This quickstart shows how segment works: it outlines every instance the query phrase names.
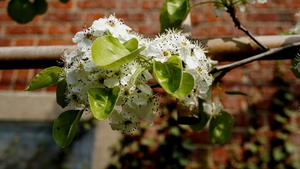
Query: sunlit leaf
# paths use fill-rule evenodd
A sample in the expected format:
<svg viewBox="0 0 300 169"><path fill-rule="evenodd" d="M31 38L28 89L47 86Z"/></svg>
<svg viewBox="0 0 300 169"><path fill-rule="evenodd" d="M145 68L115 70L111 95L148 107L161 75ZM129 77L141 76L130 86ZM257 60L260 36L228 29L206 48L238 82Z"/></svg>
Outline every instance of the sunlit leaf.
<svg viewBox="0 0 300 169"><path fill-rule="evenodd" d="M133 50L136 46L136 41L134 40L128 41L130 42L125 42L125 46L119 42L119 40L111 36L104 36L97 38L93 43L91 49L92 54L92 58L95 64L100 67L108 67L119 66L127 63L131 61L138 56L141 51L145 49L145 47ZM132 50L134 51L129 51Z"/></svg>
<svg viewBox="0 0 300 169"><path fill-rule="evenodd" d="M223 111L222 111L219 113L220 114L213 117L212 118L210 122L209 129L209 137L212 143L215 144L222 144L224 143L230 138L234 122L233 116L227 112Z"/></svg>
<svg viewBox="0 0 300 169"><path fill-rule="evenodd" d="M90 105L90 107L95 118L102 120L102 119L106 119L113 110L115 105L118 98L119 90L120 92L120 87L116 86L117 87L107 89L105 88L90 88L88 91L88 97Z"/></svg>
<svg viewBox="0 0 300 169"><path fill-rule="evenodd" d="M167 0L167 10L170 15L174 18L177 19L185 19L185 18L189 12L189 0Z"/></svg>
<svg viewBox="0 0 300 169"><path fill-rule="evenodd" d="M131 52L137 49L138 47L138 40L135 38L133 38L129 40L124 43L123 44L124 47Z"/></svg>
<svg viewBox="0 0 300 169"><path fill-rule="evenodd" d="M174 29L172 28L176 29L180 28L181 25L184 20L185 19L177 19L173 17L169 14L168 9L167 2L169 1L165 1L161 9L160 14L160 27L161 25L160 32L162 33L166 31L168 29Z"/></svg>
<svg viewBox="0 0 300 169"><path fill-rule="evenodd" d="M32 80L30 84L27 89L24 90L29 91L40 89L46 87L51 86L58 83L62 80L63 80L62 75L65 72L59 67L54 66L45 69L36 75Z"/></svg>
<svg viewBox="0 0 300 169"><path fill-rule="evenodd" d="M56 143L63 148L68 146L72 141L77 131L78 125L83 112L83 110L69 110L64 112L55 120L52 131L53 131L53 136Z"/></svg>
<svg viewBox="0 0 300 169"><path fill-rule="evenodd" d="M153 67L153 71L155 75L155 77L157 81L165 90L167 92L171 94L172 94L177 91L181 84L182 78L182 73L183 75L182 68L182 64L181 60L177 57L175 56L173 56L169 58L168 61L163 63L158 61L154 61Z"/></svg>
<svg viewBox="0 0 300 169"><path fill-rule="evenodd" d="M182 81L178 90L176 90L176 92L171 95L175 97L177 98L184 97L185 97L189 94L190 94L194 87L194 79L192 75L186 72L183 72L182 77Z"/></svg>

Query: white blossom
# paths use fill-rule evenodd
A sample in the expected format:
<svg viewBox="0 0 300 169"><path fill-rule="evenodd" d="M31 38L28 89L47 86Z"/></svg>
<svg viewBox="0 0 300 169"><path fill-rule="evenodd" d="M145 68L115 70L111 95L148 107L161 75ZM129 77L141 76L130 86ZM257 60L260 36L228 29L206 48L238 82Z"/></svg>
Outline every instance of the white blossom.
<svg viewBox="0 0 300 169"><path fill-rule="evenodd" d="M122 131L122 133L128 134L132 134L132 133L137 127L139 123L139 118L131 111L133 110L128 111L126 108L126 106L123 106L122 111L118 112L120 111L114 110L109 116L110 124L112 129Z"/></svg>
<svg viewBox="0 0 300 169"><path fill-rule="evenodd" d="M205 112L211 116L215 116L219 114L223 108L223 104L222 106L221 102L217 102L217 104L216 104L210 100L211 101L205 102L203 102L203 106L204 112Z"/></svg>

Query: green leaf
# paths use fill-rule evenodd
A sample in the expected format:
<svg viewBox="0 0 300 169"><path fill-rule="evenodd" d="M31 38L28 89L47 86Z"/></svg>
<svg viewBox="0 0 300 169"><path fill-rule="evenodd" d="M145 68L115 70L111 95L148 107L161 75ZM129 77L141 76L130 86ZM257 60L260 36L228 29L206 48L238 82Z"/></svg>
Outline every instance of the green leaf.
<svg viewBox="0 0 300 169"><path fill-rule="evenodd" d="M199 122L195 124L189 125L191 129L195 132L197 132L204 128L209 120L210 118L210 116L206 113L203 111L203 104L204 100L200 99L198 99L198 106L199 106L198 108L199 112L200 120Z"/></svg>
<svg viewBox="0 0 300 169"><path fill-rule="evenodd" d="M154 61L153 66L153 70L157 81L165 90L167 92L171 94L175 93L181 85L183 71L182 73L182 63L180 59L176 56L173 56L169 58L168 61L163 63L158 61Z"/></svg>
<svg viewBox="0 0 300 169"><path fill-rule="evenodd" d="M296 66L300 61L299 59L295 60L297 59L293 59L292 61L291 59L291 64L290 68L291 70L295 76L295 77L300 78L300 71L297 70L298 69L295 69ZM299 66L300 68L300 65L298 66L299 70L300 70Z"/></svg>
<svg viewBox="0 0 300 169"><path fill-rule="evenodd" d="M64 79L58 83L56 90L56 100L58 104L59 105L63 108L64 108L69 104L65 101L67 100L66 98L66 94L65 94L66 92L67 84L65 79Z"/></svg>
<svg viewBox="0 0 300 169"><path fill-rule="evenodd" d="M184 20L183 18L181 19L177 19L171 16L168 11L168 1L165 1L161 9L160 14L160 22L161 26L160 31L162 33L166 31L168 29L175 29L180 28L181 25Z"/></svg>
<svg viewBox="0 0 300 169"><path fill-rule="evenodd" d="M200 111L200 122L196 124L189 125L191 129L195 132L197 132L203 129L206 125L210 118L210 116L206 113L204 111Z"/></svg>
<svg viewBox="0 0 300 169"><path fill-rule="evenodd" d="M191 92L194 88L194 79L192 75L186 72L183 72L182 77L182 83L180 85L179 89L174 93L171 95L177 98L184 97L191 93Z"/></svg>
<svg viewBox="0 0 300 169"><path fill-rule="evenodd" d="M33 20L33 18L37 15L36 10L33 3L32 3L28 0L10 0L7 7L7 12L10 17L14 20L19 23L27 23Z"/></svg>
<svg viewBox="0 0 300 169"><path fill-rule="evenodd" d="M100 67L108 67L119 66L125 64L129 62L138 56L141 51L145 49L145 47L140 48L134 50L133 49L137 47L135 45L136 41L134 40L129 40L129 42L125 43L126 47L122 44L119 41L119 40L111 36L104 36L97 38L93 43L91 48L92 54L92 58L95 64ZM130 50L133 50L132 53Z"/></svg>
<svg viewBox="0 0 300 169"><path fill-rule="evenodd" d="M46 87L51 86L58 83L62 80L64 80L61 78L64 71L59 67L54 66L45 69L36 75L31 82L29 86L24 90L29 91L40 89Z"/></svg>
<svg viewBox="0 0 300 169"><path fill-rule="evenodd" d="M138 40L135 38L133 38L123 43L123 46L128 50L131 52L137 49L138 47Z"/></svg>
<svg viewBox="0 0 300 169"><path fill-rule="evenodd" d="M119 90L120 92L120 87L116 86L116 87L108 89L104 88L90 88L88 91L88 97L91 109L92 112L95 118L102 120L107 118L109 114L113 111L115 105L118 98Z"/></svg>
<svg viewBox="0 0 300 169"><path fill-rule="evenodd" d="M189 12L189 0L167 0L167 10L170 15L174 18L177 19L185 19L185 18Z"/></svg>
<svg viewBox="0 0 300 169"><path fill-rule="evenodd" d="M33 4L36 11L36 14L41 15L39 14L44 14L47 10L48 6L48 2L47 4L46 0L34 0L34 3Z"/></svg>
<svg viewBox="0 0 300 169"><path fill-rule="evenodd" d="M76 133L78 127L79 121L81 117L84 110L69 110L64 112L55 120L52 131L53 131L53 136L56 143L63 148L68 146L72 141Z"/></svg>
<svg viewBox="0 0 300 169"><path fill-rule="evenodd" d="M248 95L242 92L238 91L225 91L226 94L235 95L241 95L248 96Z"/></svg>
<svg viewBox="0 0 300 169"><path fill-rule="evenodd" d="M215 144L222 144L224 143L230 138L233 126L234 120L233 121L233 116L227 112L223 111L221 111L219 115L213 116L210 122L209 129L209 137L212 143Z"/></svg>

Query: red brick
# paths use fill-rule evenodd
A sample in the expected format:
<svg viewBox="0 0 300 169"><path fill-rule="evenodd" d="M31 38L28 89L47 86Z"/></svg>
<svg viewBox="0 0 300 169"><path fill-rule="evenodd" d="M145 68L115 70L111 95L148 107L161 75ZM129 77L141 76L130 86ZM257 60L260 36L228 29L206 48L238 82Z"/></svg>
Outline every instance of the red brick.
<svg viewBox="0 0 300 169"><path fill-rule="evenodd" d="M48 1L50 7L51 4L54 8L59 9L70 9L72 6L74 2L75 1L70 0L66 3L63 3L59 1L54 1L54 2L52 1Z"/></svg>
<svg viewBox="0 0 300 169"><path fill-rule="evenodd" d="M122 0L121 3L121 8L123 9L127 9L125 8L130 9L137 9L141 7L140 2L141 4L141 0L129 0L131 1L126 0Z"/></svg>
<svg viewBox="0 0 300 169"><path fill-rule="evenodd" d="M3 70L1 70L0 88L0 90L6 90L10 89L10 85L12 84L12 77L15 70L7 69Z"/></svg>
<svg viewBox="0 0 300 169"><path fill-rule="evenodd" d="M116 0L100 0L102 1L96 0L80 0L77 4L78 7L84 9L88 9L95 8L99 9L104 8L115 8L117 7L117 3Z"/></svg>
<svg viewBox="0 0 300 169"><path fill-rule="evenodd" d="M45 29L44 24L43 26L39 26L23 25L19 25L17 26L8 26L6 30L6 34L12 34L10 35L17 34L43 34Z"/></svg>
<svg viewBox="0 0 300 169"><path fill-rule="evenodd" d="M70 37L71 38L67 38L61 37L63 38L57 38L53 39L55 38L47 39L40 39L38 43L38 46L49 45L74 45L73 41L72 43L72 38Z"/></svg>
<svg viewBox="0 0 300 169"><path fill-rule="evenodd" d="M146 36L152 36L157 35L160 31L160 26L157 24L152 24L154 25L149 26L151 25L139 25L138 28L138 32L145 35Z"/></svg>
<svg viewBox="0 0 300 169"><path fill-rule="evenodd" d="M277 13L251 13L247 14L247 21L264 21L269 22L273 21L286 22L291 22L293 19L291 14L289 13L282 13L282 14L275 12Z"/></svg>
<svg viewBox="0 0 300 169"><path fill-rule="evenodd" d="M18 71L18 75L14 86L14 90L25 90L29 84L28 79L28 74L30 70L28 69L19 69Z"/></svg>
<svg viewBox="0 0 300 169"><path fill-rule="evenodd" d="M230 156L228 151L223 147L217 147L219 148L214 148L212 151L212 156L214 163L219 164L224 164L228 162Z"/></svg>
<svg viewBox="0 0 300 169"><path fill-rule="evenodd" d="M70 31L73 32L71 33L75 35L78 31L82 31L85 25L83 24L85 23L78 25L73 25L70 27ZM87 25L85 26L90 27L90 25Z"/></svg>
<svg viewBox="0 0 300 169"><path fill-rule="evenodd" d="M208 37L207 32L205 27L200 27L202 26L198 27L192 27L192 34L193 38L207 38Z"/></svg>
<svg viewBox="0 0 300 169"><path fill-rule="evenodd" d="M275 72L274 69L263 68L265 69L261 70L263 69L257 70L253 70L249 72L249 77L252 82L263 83L261 82L267 81L271 81L273 80L275 76Z"/></svg>
<svg viewBox="0 0 300 169"><path fill-rule="evenodd" d="M263 96L273 96L278 92L279 88L279 86L275 84L274 85L270 84L266 85L264 85L260 86L261 92Z"/></svg>
<svg viewBox="0 0 300 169"><path fill-rule="evenodd" d="M117 18L122 18L125 22L126 25L126 22L131 22L129 21L136 22L141 22L145 21L146 16L145 15L147 14L143 13L125 13L125 12L123 13L119 12L121 13L116 12L116 14L115 14Z"/></svg>
<svg viewBox="0 0 300 169"><path fill-rule="evenodd" d="M69 27L65 25L53 25L49 26L49 34L52 35L50 34L56 35L56 34L60 35L68 33L69 29Z"/></svg>
<svg viewBox="0 0 300 169"><path fill-rule="evenodd" d="M83 19L82 14L79 12L67 11L63 11L65 12L47 12L44 16L44 20L47 21L68 21L66 22L73 21L79 21Z"/></svg>
<svg viewBox="0 0 300 169"><path fill-rule="evenodd" d="M11 44L11 39L3 38L1 38L0 42L0 46L10 46Z"/></svg>
<svg viewBox="0 0 300 169"><path fill-rule="evenodd" d="M158 0L153 0L149 1L149 0L147 1L143 1L142 6L143 9L156 9L160 10L162 6L164 1Z"/></svg>
<svg viewBox="0 0 300 169"><path fill-rule="evenodd" d="M264 98L258 98L256 104L255 102L255 106L254 104L256 110L264 110L269 111L271 106L273 103L273 98L270 98L270 96L264 96Z"/></svg>
<svg viewBox="0 0 300 169"><path fill-rule="evenodd" d="M57 84L50 86L45 89L48 91L53 91L51 92L56 91L57 85Z"/></svg>
<svg viewBox="0 0 300 169"><path fill-rule="evenodd" d="M23 39L17 39L16 44L16 46L32 46L34 42L34 39L25 39L21 38Z"/></svg>
<svg viewBox="0 0 300 169"><path fill-rule="evenodd" d="M249 124L249 116L246 114L239 113L237 114L233 114L234 120L234 128L239 127L247 127Z"/></svg>
<svg viewBox="0 0 300 169"><path fill-rule="evenodd" d="M267 25L261 25L263 24L259 25L256 28L257 34L260 35L276 35L282 33L280 30L280 29L281 28L276 25L269 24Z"/></svg>
<svg viewBox="0 0 300 169"><path fill-rule="evenodd" d="M2 8L6 8L9 2L10 1L0 1L0 10Z"/></svg>
<svg viewBox="0 0 300 169"><path fill-rule="evenodd" d="M208 136L208 131L204 129L205 130L202 130L198 132L194 133L196 132L190 131L190 132L186 134L186 138L187 137L191 139L193 143L209 144L211 143Z"/></svg>
<svg viewBox="0 0 300 169"><path fill-rule="evenodd" d="M240 80L242 79L244 75L244 71L243 67L239 67L239 68L234 69L227 73L222 79L223 82L236 82L238 78Z"/></svg>
<svg viewBox="0 0 300 169"><path fill-rule="evenodd" d="M85 16L85 21L89 21L89 24L91 24L86 26L89 27L92 25L93 21L98 20L100 18L106 17L105 16L105 14L101 12L96 12L98 13L89 13L86 15ZM87 22L86 24L88 24Z"/></svg>
<svg viewBox="0 0 300 169"><path fill-rule="evenodd" d="M245 100L245 96L241 96L235 95L237 96L229 95L224 95L226 94L222 95L222 103L224 107L224 110L228 111L230 113L235 114L233 113L238 113L243 111L243 103Z"/></svg>
<svg viewBox="0 0 300 169"><path fill-rule="evenodd" d="M9 16L7 13L0 13L0 21L13 21ZM6 12L6 11L5 10L5 12Z"/></svg>

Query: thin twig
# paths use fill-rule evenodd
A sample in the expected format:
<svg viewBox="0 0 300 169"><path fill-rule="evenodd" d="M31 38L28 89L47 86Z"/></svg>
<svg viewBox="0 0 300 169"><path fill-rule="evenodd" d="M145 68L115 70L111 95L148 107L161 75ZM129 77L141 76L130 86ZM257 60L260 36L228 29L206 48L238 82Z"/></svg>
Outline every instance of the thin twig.
<svg viewBox="0 0 300 169"><path fill-rule="evenodd" d="M300 47L300 42L296 42L298 43L295 43L281 47L269 49L268 51L261 53L245 59L232 63L224 65L217 66L214 72L221 72L216 79L216 80L220 80L222 77L226 75L226 73L233 69L251 62L257 60L273 55L279 52L281 52L288 49L295 47Z"/></svg>
<svg viewBox="0 0 300 169"><path fill-rule="evenodd" d="M239 20L236 15L236 11L234 7L232 6L233 7L228 7L228 10L227 11L230 15L236 27L241 30L247 35L261 48L265 51L269 50L268 49L268 48L255 39L253 35L245 28L244 28Z"/></svg>

